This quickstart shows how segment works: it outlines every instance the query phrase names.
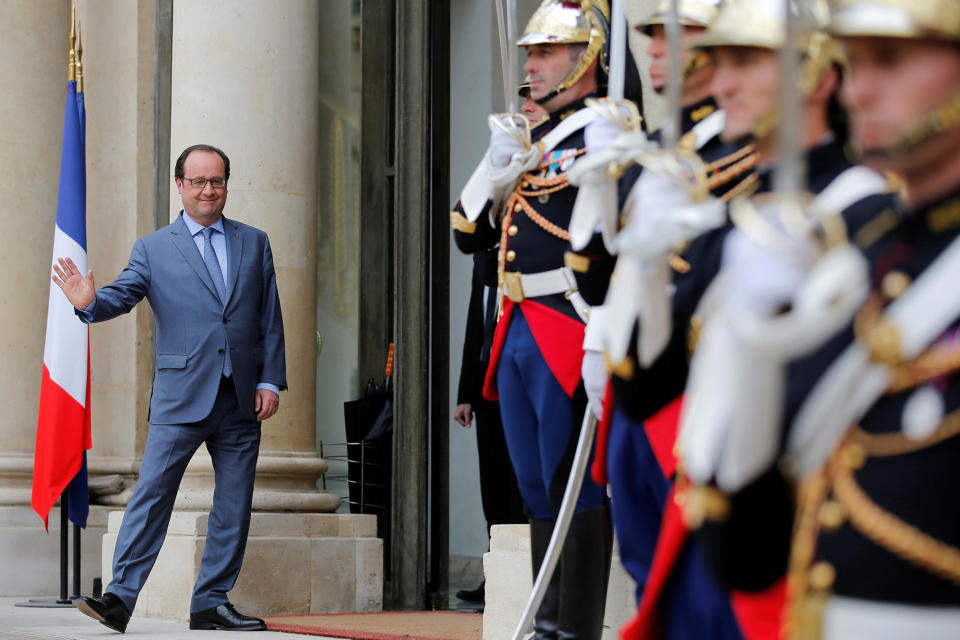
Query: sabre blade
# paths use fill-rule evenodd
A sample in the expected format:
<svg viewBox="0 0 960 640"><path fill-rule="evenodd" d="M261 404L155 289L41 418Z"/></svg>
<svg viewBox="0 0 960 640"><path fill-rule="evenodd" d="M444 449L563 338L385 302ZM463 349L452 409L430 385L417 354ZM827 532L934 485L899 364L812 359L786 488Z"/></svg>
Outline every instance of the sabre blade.
<svg viewBox="0 0 960 640"><path fill-rule="evenodd" d="M610 100L615 101L623 100L624 96L627 39L625 7L625 0L613 0L611 11L611 24L608 88L607 94Z"/></svg>
<svg viewBox="0 0 960 640"><path fill-rule="evenodd" d="M805 169L802 154L800 134L801 130L801 112L800 72L801 58L799 54L802 29L810 25L804 25L796 4L796 0L781 0L785 5L785 36L784 45L780 53L781 86L779 127L777 135L778 149L778 163L774 175L774 191L780 193L797 193L802 189L805 182Z"/></svg>
<svg viewBox="0 0 960 640"><path fill-rule="evenodd" d="M518 85L517 54L517 43L518 39L517 26L517 7L516 0L506 0L506 33L507 43L505 81L510 90L506 95L507 113L518 113L517 89Z"/></svg>
<svg viewBox="0 0 960 640"><path fill-rule="evenodd" d="M509 38L506 25L504 11L503 0L494 0L497 18L500 53L501 71L503 86L505 106L505 110L509 113L514 113L511 109L511 96L515 93L516 89L515 83L511 89L509 76L510 60L509 51L512 47L512 43L508 46Z"/></svg>
<svg viewBox="0 0 960 640"><path fill-rule="evenodd" d="M529 599L512 637L513 640L521 640L525 635L533 630L534 615L542 602L555 569L573 516L576 504L584 479L598 421L588 405L585 411L578 442L559 513L546 551Z"/></svg>
<svg viewBox="0 0 960 640"><path fill-rule="evenodd" d="M667 114L667 119L663 127L663 141L664 149L674 149L679 138L681 123L681 107L682 67L680 58L681 54L681 28L679 23L678 0L671 0L665 26L668 48Z"/></svg>

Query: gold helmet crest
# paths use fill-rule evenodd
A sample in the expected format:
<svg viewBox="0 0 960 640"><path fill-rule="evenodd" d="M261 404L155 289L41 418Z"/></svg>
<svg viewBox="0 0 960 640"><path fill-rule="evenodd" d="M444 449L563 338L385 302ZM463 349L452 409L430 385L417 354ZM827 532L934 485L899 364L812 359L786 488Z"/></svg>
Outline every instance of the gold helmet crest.
<svg viewBox="0 0 960 640"><path fill-rule="evenodd" d="M831 0L830 5L831 12L829 30L836 37L854 37L859 36L890 37L914 39L927 39L960 40L960 4L955 0Z"/></svg>
<svg viewBox="0 0 960 640"><path fill-rule="evenodd" d="M610 26L610 9L606 0L544 0L529 21L522 36L517 43L518 47L539 44L587 44L587 50L575 68L555 87L550 96L560 93L576 84L593 62L597 59L603 72L607 73L607 61Z"/></svg>
<svg viewBox="0 0 960 640"><path fill-rule="evenodd" d="M707 27L711 24L718 11L720 0L678 0L677 9L679 24L684 26ZM657 5L656 10L638 23L636 28L649 36L652 25L665 25L669 18L672 0L660 0Z"/></svg>
<svg viewBox="0 0 960 640"><path fill-rule="evenodd" d="M778 50L784 46L786 39L786 4L781 0L727 0L721 6L715 18L704 34L695 44L696 48L707 49L719 46L738 46L755 47ZM799 44L804 60L801 72L801 89L805 94L814 89L825 69L834 64L843 64L844 60L841 48L826 32L829 16L828 6L824 0L811 0L807 2L791 2L791 9L797 11L802 24Z"/></svg>

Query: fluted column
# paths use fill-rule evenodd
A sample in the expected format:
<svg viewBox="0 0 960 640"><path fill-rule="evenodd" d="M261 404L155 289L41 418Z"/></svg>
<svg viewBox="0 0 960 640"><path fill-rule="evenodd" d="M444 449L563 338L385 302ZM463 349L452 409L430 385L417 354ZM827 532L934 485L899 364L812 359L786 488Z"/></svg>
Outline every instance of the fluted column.
<svg viewBox="0 0 960 640"><path fill-rule="evenodd" d="M187 3L174 3L171 126L171 160L192 143L208 143L223 149L231 159L231 175L225 215L267 231L271 241L284 320L289 391L281 393L280 412L264 424L255 508L270 509L333 510L339 505L335 495L311 490L327 465L316 455L315 396L316 372L316 261L315 240L317 193L319 34L321 4L311 0L292 0L268 5L252 0L197 0ZM209 497L209 458L198 457L190 467L185 482L197 490L185 492L181 504L205 503ZM175 186L171 186L171 220L175 217L181 205Z"/></svg>
<svg viewBox="0 0 960 640"><path fill-rule="evenodd" d="M31 0L13 0L0 4L0 123L0 201L4 204L0 222L0 295L5 311L0 316L0 363L0 380L4 409L0 427L0 505L29 505L44 339L43 329L50 286L49 269L56 215L58 178L66 86L69 21L69 1L35 3Z"/></svg>

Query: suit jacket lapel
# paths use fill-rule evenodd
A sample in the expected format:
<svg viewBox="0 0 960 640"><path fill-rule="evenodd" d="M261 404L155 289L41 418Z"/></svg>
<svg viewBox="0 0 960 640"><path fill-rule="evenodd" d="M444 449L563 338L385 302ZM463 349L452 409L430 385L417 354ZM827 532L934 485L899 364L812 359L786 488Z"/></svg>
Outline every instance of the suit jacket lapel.
<svg viewBox="0 0 960 640"><path fill-rule="evenodd" d="M224 217L223 219L228 257L227 264L226 293L226 302L229 302L236 285L242 254L243 241L239 226Z"/></svg>
<svg viewBox="0 0 960 640"><path fill-rule="evenodd" d="M185 260L215 297L219 297L209 272L186 225L180 217L170 226L171 240Z"/></svg>

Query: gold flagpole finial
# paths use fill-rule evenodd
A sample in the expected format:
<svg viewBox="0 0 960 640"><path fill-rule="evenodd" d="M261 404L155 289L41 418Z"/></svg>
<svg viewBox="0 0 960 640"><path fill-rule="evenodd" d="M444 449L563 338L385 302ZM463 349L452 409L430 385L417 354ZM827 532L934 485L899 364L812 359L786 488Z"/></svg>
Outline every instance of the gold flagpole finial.
<svg viewBox="0 0 960 640"><path fill-rule="evenodd" d="M77 87L77 93L83 93L83 81L82 58L82 50L83 52L82 43L81 26L78 22L77 29L76 63L75 63Z"/></svg>
<svg viewBox="0 0 960 640"><path fill-rule="evenodd" d="M75 66L76 54L75 50L76 32L76 8L72 7L72 17L71 28L69 38L69 42L70 46L69 50L68 73L68 81L76 81L76 70Z"/></svg>

